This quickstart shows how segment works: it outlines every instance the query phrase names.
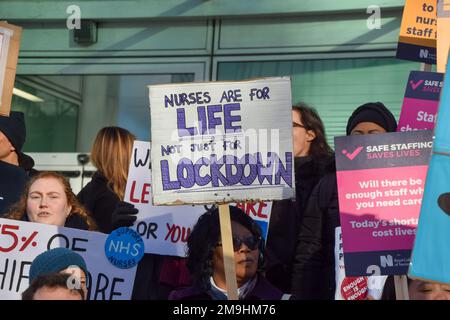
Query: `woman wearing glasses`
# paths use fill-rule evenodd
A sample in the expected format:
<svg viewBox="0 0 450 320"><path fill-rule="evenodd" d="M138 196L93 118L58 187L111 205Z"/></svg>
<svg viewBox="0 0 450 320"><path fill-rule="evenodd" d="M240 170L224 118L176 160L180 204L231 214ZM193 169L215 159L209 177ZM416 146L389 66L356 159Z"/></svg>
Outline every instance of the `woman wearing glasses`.
<svg viewBox="0 0 450 320"><path fill-rule="evenodd" d="M266 278L275 286L283 292L291 293L292 278L297 236L302 222L307 203L314 187L324 175L335 171L333 152L327 142L323 123L316 110L303 103L292 106L293 147L296 197L295 201L288 199L273 202L267 239L266 262Z"/></svg>
<svg viewBox="0 0 450 320"><path fill-rule="evenodd" d="M188 258L187 265L193 281L193 286L172 292L169 299L176 300L226 300L227 296L222 246L220 232L219 213L217 208L202 215L192 231L188 239ZM283 298L283 293L269 283L259 271L262 264L264 242L261 236L261 230L257 223L238 208L230 206L230 214L232 230L236 275L239 300L275 300Z"/></svg>

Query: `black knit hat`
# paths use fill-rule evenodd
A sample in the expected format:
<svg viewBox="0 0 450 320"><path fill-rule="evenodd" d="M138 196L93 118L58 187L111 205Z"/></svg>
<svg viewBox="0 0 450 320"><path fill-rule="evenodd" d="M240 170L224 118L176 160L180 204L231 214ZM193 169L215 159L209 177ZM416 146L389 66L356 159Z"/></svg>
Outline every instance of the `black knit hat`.
<svg viewBox="0 0 450 320"><path fill-rule="evenodd" d="M441 209L448 215L450 215L450 193L443 193L445 194L441 194L438 199L438 204Z"/></svg>
<svg viewBox="0 0 450 320"><path fill-rule="evenodd" d="M9 117L7 116L0 115L0 130L8 139L12 145L16 150L17 154L20 152L25 142L26 134L24 115L22 112L18 112L12 111Z"/></svg>
<svg viewBox="0 0 450 320"><path fill-rule="evenodd" d="M347 135L350 135L351 131L361 122L370 122L375 123L383 128L388 132L395 132L397 128L397 123L394 116L381 102L377 102L373 103L371 102L362 105L355 110L350 117L348 121L346 131Z"/></svg>

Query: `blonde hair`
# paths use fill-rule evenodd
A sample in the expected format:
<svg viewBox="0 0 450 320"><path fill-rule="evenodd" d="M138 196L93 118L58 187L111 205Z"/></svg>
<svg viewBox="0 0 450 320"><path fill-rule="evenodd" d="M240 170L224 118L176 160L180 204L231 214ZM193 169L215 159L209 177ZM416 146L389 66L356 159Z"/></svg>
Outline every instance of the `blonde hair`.
<svg viewBox="0 0 450 320"><path fill-rule="evenodd" d="M94 221L84 207L80 203L73 192L71 188L70 184L66 178L60 174L53 172L41 172L30 179L26 186L23 194L18 202L12 206L8 213L4 217L8 219L18 220L22 220L27 213L27 200L30 188L37 180L47 178L51 178L55 179L60 182L63 187L67 200L68 205L72 207L71 211L67 218L68 218L74 215L78 215L86 222L89 231L96 231L97 227Z"/></svg>
<svg viewBox="0 0 450 320"><path fill-rule="evenodd" d="M135 136L125 129L118 127L103 127L98 133L95 139L91 152L91 159L93 164L103 176L107 179L109 188L115 193L122 202L123 202L126 185L133 144L135 139Z"/></svg>

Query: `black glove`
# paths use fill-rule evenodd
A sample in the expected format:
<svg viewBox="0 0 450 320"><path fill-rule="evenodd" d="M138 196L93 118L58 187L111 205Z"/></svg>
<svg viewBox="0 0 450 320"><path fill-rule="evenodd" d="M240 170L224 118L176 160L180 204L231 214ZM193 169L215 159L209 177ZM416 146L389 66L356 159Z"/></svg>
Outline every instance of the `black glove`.
<svg viewBox="0 0 450 320"><path fill-rule="evenodd" d="M114 211L113 210L112 217L112 229L114 230L121 227L129 227L133 225L137 218L136 215L138 213L138 209L134 208L134 205L131 204L123 201L119 203Z"/></svg>

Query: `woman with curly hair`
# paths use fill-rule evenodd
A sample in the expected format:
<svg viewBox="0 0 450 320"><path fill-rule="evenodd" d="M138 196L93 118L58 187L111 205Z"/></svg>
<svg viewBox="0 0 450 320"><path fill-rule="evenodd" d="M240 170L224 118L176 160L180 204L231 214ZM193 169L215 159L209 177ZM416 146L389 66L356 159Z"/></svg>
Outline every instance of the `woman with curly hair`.
<svg viewBox="0 0 450 320"><path fill-rule="evenodd" d="M226 300L227 296L222 245L221 240L218 208L217 208L202 215L194 227L187 241L188 249L188 259L187 264L194 285L188 288L173 291L168 298L174 300ZM257 223L238 208L230 206L230 214L233 237L233 244L238 295L240 300L275 300L283 298L283 293L269 283L259 271L262 265L263 249L263 242L261 230Z"/></svg>
<svg viewBox="0 0 450 320"><path fill-rule="evenodd" d="M41 172L32 178L28 183L19 201L11 207L10 211L5 216L5 218L48 224L52 225L69 227L86 230L95 231L96 227L95 223L83 207L78 201L65 177L55 172Z"/></svg>

